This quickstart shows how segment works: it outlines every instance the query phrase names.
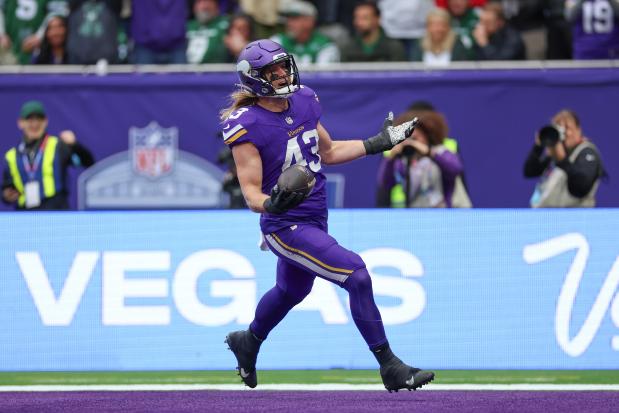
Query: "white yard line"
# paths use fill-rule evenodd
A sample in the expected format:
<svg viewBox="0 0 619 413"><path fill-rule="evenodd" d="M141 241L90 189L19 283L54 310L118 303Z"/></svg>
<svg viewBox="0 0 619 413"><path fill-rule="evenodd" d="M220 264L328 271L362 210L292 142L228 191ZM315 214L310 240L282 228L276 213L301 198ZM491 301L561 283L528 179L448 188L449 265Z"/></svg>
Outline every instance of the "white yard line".
<svg viewBox="0 0 619 413"><path fill-rule="evenodd" d="M326 384L267 384L259 385L258 390L253 390L238 384L142 384L120 385L46 385L0 386L0 392L41 392L62 391L66 392L77 391L189 391L193 390L254 391L266 390L273 391L372 391L385 390L381 384ZM619 384L430 384L419 391L454 391L458 390L469 391L619 391Z"/></svg>

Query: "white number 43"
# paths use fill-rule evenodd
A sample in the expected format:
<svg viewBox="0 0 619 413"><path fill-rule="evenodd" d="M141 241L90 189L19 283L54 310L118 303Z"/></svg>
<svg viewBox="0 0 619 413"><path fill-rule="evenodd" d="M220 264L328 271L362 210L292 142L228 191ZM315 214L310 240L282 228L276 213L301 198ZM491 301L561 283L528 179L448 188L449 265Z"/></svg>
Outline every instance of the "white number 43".
<svg viewBox="0 0 619 413"><path fill-rule="evenodd" d="M282 167L282 171L286 169L292 165L293 161L297 164L308 166L312 172L319 172L321 168L321 158L318 152L319 148L318 143L319 140L316 128L303 133L301 137L305 144L312 144L311 139L314 138L314 143L310 149L312 154L316 156L317 159L309 162L304 158L301 149L297 140L298 135L288 140L287 145L285 161Z"/></svg>

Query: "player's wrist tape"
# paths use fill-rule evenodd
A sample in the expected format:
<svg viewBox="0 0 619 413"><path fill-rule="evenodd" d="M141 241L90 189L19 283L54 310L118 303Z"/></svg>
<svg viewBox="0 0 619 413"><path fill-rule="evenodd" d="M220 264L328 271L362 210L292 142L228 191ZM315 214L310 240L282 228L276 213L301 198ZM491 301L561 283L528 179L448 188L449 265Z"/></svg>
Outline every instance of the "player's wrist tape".
<svg viewBox="0 0 619 413"><path fill-rule="evenodd" d="M384 138L382 132L377 135L369 138L363 141L363 144L367 155L371 155L381 153L392 148L391 142L385 139Z"/></svg>

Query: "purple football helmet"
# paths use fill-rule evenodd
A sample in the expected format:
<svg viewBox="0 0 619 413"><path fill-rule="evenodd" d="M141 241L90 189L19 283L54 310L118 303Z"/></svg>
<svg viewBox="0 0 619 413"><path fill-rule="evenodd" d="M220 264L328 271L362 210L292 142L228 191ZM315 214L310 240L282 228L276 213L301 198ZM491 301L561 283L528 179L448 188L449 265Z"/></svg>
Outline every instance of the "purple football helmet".
<svg viewBox="0 0 619 413"><path fill-rule="evenodd" d="M300 83L297 66L292 55L288 54L286 50L280 45L272 40L264 39L249 43L244 49L239 56L237 64L237 72L241 83L240 86L244 89L258 96L265 97L278 97L285 98L300 89ZM265 74L270 66L283 63L286 74L286 85L276 89L272 83L274 79L266 80Z"/></svg>

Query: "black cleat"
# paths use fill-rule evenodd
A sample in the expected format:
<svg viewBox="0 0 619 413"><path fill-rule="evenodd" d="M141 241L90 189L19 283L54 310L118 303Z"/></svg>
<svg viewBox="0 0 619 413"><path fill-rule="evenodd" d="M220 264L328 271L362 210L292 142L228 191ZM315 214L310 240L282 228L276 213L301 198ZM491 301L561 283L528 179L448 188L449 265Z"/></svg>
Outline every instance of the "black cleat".
<svg viewBox="0 0 619 413"><path fill-rule="evenodd" d="M248 387L253 388L257 387L257 375L255 366L258 353L260 346L260 342L255 338L249 330L239 331L229 333L226 337L225 342L228 344L229 348L234 354L237 360L238 365L237 369L238 373L242 380Z"/></svg>
<svg viewBox="0 0 619 413"><path fill-rule="evenodd" d="M415 390L431 382L434 378L434 373L409 366L404 363L396 357L393 360L381 366L380 371L381 377L385 387L390 393L393 391L398 392L399 389Z"/></svg>

